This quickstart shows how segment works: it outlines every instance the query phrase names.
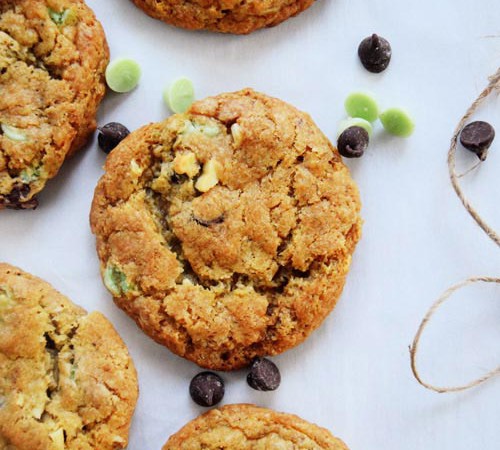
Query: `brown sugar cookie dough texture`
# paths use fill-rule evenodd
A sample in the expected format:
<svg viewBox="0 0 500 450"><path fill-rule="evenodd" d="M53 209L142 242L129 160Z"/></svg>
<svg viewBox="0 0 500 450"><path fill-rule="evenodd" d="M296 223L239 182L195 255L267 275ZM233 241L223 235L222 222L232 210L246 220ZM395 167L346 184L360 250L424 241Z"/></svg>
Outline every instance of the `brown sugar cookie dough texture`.
<svg viewBox="0 0 500 450"><path fill-rule="evenodd" d="M81 148L95 127L95 112L105 92L104 73L108 60L108 49L102 28L92 12L82 0L0 0L0 208L32 209L37 206L36 194L42 190L48 180L55 176L67 155Z"/></svg>
<svg viewBox="0 0 500 450"><path fill-rule="evenodd" d="M128 313L147 334L176 353L208 369L231 370L248 365L255 356L275 355L302 342L325 318L334 306L342 290L354 248L360 236L359 197L357 188L337 151L306 114L281 101L247 89L239 92L219 95L195 103L187 113L175 115L163 122L148 125L132 133L115 148L107 158L105 172L96 189L91 214L91 226L96 238L103 279L118 305Z"/></svg>
<svg viewBox="0 0 500 450"><path fill-rule="evenodd" d="M190 29L204 29L226 33L241 34L247 34L261 28L274 26L289 18L298 14L312 5L315 0L248 0L244 1L238 0L132 0L137 6L145 11L148 15L179 27Z"/></svg>
<svg viewBox="0 0 500 450"><path fill-rule="evenodd" d="M202 449L211 450L238 449L242 450L275 449L318 450L324 449L333 450L348 450L347 446L339 439L333 436L329 431L314 424L309 423L294 415L276 412L272 410L245 404L235 404L212 410L200 416L189 423L171 437L161 450L195 450Z"/></svg>
<svg viewBox="0 0 500 450"><path fill-rule="evenodd" d="M136 371L125 345L107 319L99 313L89 313L75 305L45 282L12 266L0 262L0 449L5 450L112 450L121 449L127 446L129 426L138 395Z"/></svg>

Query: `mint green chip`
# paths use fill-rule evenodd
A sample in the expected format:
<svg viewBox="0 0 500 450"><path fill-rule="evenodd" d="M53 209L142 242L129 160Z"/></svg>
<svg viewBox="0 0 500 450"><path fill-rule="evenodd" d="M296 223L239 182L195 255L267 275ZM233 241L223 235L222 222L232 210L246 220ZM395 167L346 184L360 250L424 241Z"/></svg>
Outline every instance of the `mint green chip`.
<svg viewBox="0 0 500 450"><path fill-rule="evenodd" d="M25 169L20 172L20 176L23 182L28 184L40 178L41 174L41 168L39 167L30 167Z"/></svg>
<svg viewBox="0 0 500 450"><path fill-rule="evenodd" d="M27 137L25 133L22 130L4 123L1 123L0 126L2 131L5 136L11 140L19 142L27 141Z"/></svg>
<svg viewBox="0 0 500 450"><path fill-rule="evenodd" d="M111 292L116 296L125 294L129 291L135 287L128 281L125 273L112 264L108 264L104 273L104 283L110 292Z"/></svg>
<svg viewBox="0 0 500 450"><path fill-rule="evenodd" d="M366 130L371 139L373 129L371 123L364 119L360 118L347 118L349 119L342 120L339 124L337 132L337 138L348 128L355 126L360 127Z"/></svg>
<svg viewBox="0 0 500 450"><path fill-rule="evenodd" d="M395 136L402 137L409 137L413 133L415 126L414 122L407 112L401 109L397 108L390 108L385 111L380 115L380 119L383 126L386 131L391 134Z"/></svg>
<svg viewBox="0 0 500 450"><path fill-rule="evenodd" d="M183 77L175 80L165 89L163 97L168 107L175 113L183 113L187 111L194 101L194 87L192 81L187 78Z"/></svg>
<svg viewBox="0 0 500 450"><path fill-rule="evenodd" d="M48 12L51 19L56 25L71 25L77 23L77 15L74 10L70 8L66 9L61 12L58 12L48 7Z"/></svg>
<svg viewBox="0 0 500 450"><path fill-rule="evenodd" d="M107 85L114 91L120 93L125 93L134 89L139 82L141 75L141 69L138 63L132 59L124 58L119 58L112 61L107 67L105 74Z"/></svg>
<svg viewBox="0 0 500 450"><path fill-rule="evenodd" d="M360 92L356 92L351 94L346 98L345 103L345 108L348 115L354 118L360 118L364 119L369 122L374 122L378 118L379 112L378 106L376 101L369 95L365 93Z"/></svg>

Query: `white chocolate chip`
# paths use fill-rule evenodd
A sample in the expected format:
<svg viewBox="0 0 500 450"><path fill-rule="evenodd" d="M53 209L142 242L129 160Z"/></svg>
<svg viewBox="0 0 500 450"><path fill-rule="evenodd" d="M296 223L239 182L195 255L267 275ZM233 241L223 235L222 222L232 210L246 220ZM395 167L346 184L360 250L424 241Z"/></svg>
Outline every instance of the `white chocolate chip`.
<svg viewBox="0 0 500 450"><path fill-rule="evenodd" d="M121 436L115 435L112 439L113 443L115 443L124 444L125 442L125 441Z"/></svg>
<svg viewBox="0 0 500 450"><path fill-rule="evenodd" d="M59 429L55 431L50 433L49 434L49 435L54 444L54 449L57 450L64 450L65 445L64 438L64 434L63 429Z"/></svg>
<svg viewBox="0 0 500 450"><path fill-rule="evenodd" d="M186 120L182 129L180 130L179 134L184 135L189 135L195 133L201 133L209 137L213 137L219 135L220 131L219 127L211 123L201 124L187 120Z"/></svg>
<svg viewBox="0 0 500 450"><path fill-rule="evenodd" d="M183 152L176 155L173 163L173 167L174 171L178 174L187 174L191 178L198 174L200 168L195 155L193 152Z"/></svg>
<svg viewBox="0 0 500 450"><path fill-rule="evenodd" d="M19 393L16 398L15 403L16 405L22 407L24 406L25 398L23 394L21 393Z"/></svg>
<svg viewBox="0 0 500 450"><path fill-rule="evenodd" d="M10 306L12 304L12 300L10 296L5 292L4 291L0 290L0 309L6 308Z"/></svg>
<svg viewBox="0 0 500 450"><path fill-rule="evenodd" d="M235 146L238 147L240 146L243 139L243 135L241 126L237 123L235 123L231 125L231 132Z"/></svg>
<svg viewBox="0 0 500 450"><path fill-rule="evenodd" d="M45 405L40 405L32 409L32 414L34 418L39 419L40 419L45 409Z"/></svg>
<svg viewBox="0 0 500 450"><path fill-rule="evenodd" d="M179 134L184 135L188 135L196 131L196 130L193 124L190 120L186 120L183 127L180 131Z"/></svg>
<svg viewBox="0 0 500 450"><path fill-rule="evenodd" d="M134 159L132 159L130 165L130 169L132 173L133 174L137 176L141 176L143 171L143 170Z"/></svg>
<svg viewBox="0 0 500 450"><path fill-rule="evenodd" d="M214 125L207 124L200 127L200 131L205 135L209 137L213 137L218 135L220 131L218 127Z"/></svg>
<svg viewBox="0 0 500 450"><path fill-rule="evenodd" d="M219 181L218 174L217 172L221 170L221 165L213 158L203 165L203 172L196 182L195 187L198 191L203 192L207 192L216 185Z"/></svg>

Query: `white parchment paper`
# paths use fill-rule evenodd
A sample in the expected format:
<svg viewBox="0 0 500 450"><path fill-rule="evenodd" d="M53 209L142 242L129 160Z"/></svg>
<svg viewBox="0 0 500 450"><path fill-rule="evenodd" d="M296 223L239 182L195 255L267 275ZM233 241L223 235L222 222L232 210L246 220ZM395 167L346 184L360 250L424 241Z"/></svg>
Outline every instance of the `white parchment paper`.
<svg viewBox="0 0 500 450"><path fill-rule="evenodd" d="M245 371L227 374L225 403L250 402L295 414L326 427L346 441L353 450L498 450L500 443L500 378L464 394L440 395L422 389L410 375L408 348L420 319L432 302L447 286L471 275L500 275L500 250L482 234L454 195L447 177L446 154L451 134L461 115L500 64L500 3L496 0L424 0L414 1L320 0L305 13L275 28L241 37L179 30L149 18L126 0L88 0L106 29L112 55L134 57L144 69L140 86L128 95L109 94L100 108L99 122L120 121L132 129L170 114L162 102L162 89L173 79L184 74L194 81L198 98L249 86L289 102L310 113L322 130L334 140L338 121L344 118L343 100L350 91L361 89L373 92L383 107L402 106L412 112L418 128L408 141L386 136L378 124L369 151L362 159L348 162L363 198L364 236L356 251L350 276L338 307L306 343L274 359L282 371L283 384L276 393L259 393L246 386ZM158 450L170 435L202 411L188 397L188 382L199 369L151 341L115 306L101 282L88 217L90 202L105 158L94 141L66 164L40 197L40 208L34 212L0 211L0 258L43 278L86 309L104 311L129 346L140 376L140 397L130 435L130 450ZM471 287L440 313L422 341L421 371L436 384L462 383L499 364L500 318L499 287ZM500 134L486 163L463 182L476 207L496 229L500 229L499 188ZM359 41L374 31L389 39L393 47L393 60L386 72L376 76L363 70L356 56ZM477 115L500 128L500 101L492 98ZM459 162L464 168L475 162L474 156L460 152Z"/></svg>

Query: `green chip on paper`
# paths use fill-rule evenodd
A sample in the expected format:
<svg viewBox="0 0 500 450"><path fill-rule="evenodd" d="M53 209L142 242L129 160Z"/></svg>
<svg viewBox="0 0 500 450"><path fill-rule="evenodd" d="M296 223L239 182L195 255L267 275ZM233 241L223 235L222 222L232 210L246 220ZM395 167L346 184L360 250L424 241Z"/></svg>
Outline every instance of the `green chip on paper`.
<svg viewBox="0 0 500 450"><path fill-rule="evenodd" d="M377 119L379 115L379 111L377 103L371 96L365 93L361 92L354 92L347 97L345 101L345 108L348 115L354 118L361 118L369 122L373 122Z"/></svg>
<svg viewBox="0 0 500 450"><path fill-rule="evenodd" d="M128 58L119 58L112 61L108 66L105 73L106 82L112 90L118 93L125 93L134 89L139 82L141 75L141 68L137 62Z"/></svg>
<svg viewBox="0 0 500 450"><path fill-rule="evenodd" d="M186 77L181 77L172 82L165 90L163 97L168 107L175 113L182 113L186 112L194 101L194 87L192 81Z"/></svg>
<svg viewBox="0 0 500 450"><path fill-rule="evenodd" d="M409 114L405 111L401 109L397 108L390 108L385 111L380 115L380 119L383 126L386 131L391 134L395 136L402 137L408 137L414 132L415 125L412 119Z"/></svg>

